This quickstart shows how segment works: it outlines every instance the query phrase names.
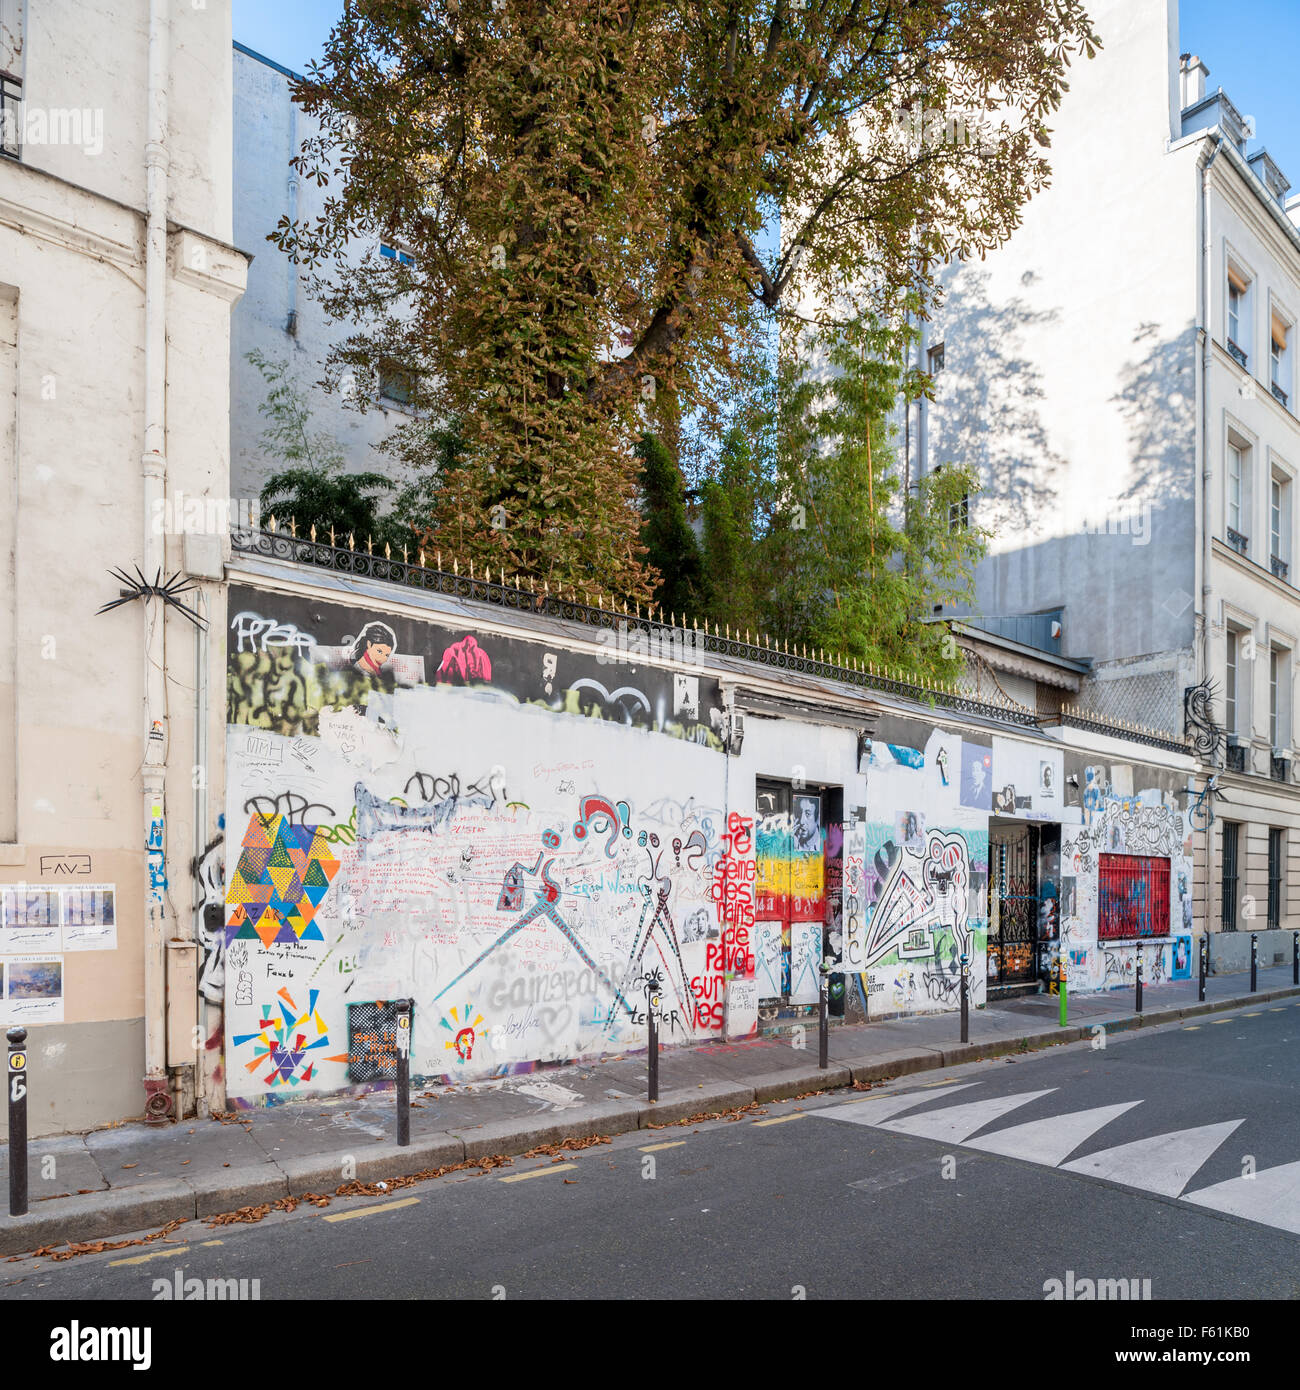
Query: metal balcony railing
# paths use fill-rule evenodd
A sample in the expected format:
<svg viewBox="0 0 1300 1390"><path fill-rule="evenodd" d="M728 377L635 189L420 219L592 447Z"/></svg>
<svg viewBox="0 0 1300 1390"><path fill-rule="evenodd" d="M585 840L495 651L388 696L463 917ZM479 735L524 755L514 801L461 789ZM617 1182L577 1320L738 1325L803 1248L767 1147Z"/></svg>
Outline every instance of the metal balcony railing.
<svg viewBox="0 0 1300 1390"><path fill-rule="evenodd" d="M1288 782L1290 778L1290 760L1273 754L1270 761L1270 779L1279 782Z"/></svg>
<svg viewBox="0 0 1300 1390"><path fill-rule="evenodd" d="M1270 567L1273 575L1285 581L1288 579L1289 571L1289 564L1275 555L1274 555L1270 557Z"/></svg>
<svg viewBox="0 0 1300 1390"><path fill-rule="evenodd" d="M1227 543L1239 554L1245 556L1248 550L1248 537L1229 527L1226 530Z"/></svg>
<svg viewBox="0 0 1300 1390"><path fill-rule="evenodd" d="M1229 337L1226 341L1227 349L1232 357L1238 362L1241 367L1245 368L1248 363L1247 353Z"/></svg>
<svg viewBox="0 0 1300 1390"><path fill-rule="evenodd" d="M1273 395L1284 407L1288 407L1288 393L1280 386L1276 383L1271 383L1270 388Z"/></svg>
<svg viewBox="0 0 1300 1390"><path fill-rule="evenodd" d="M1225 766L1227 770L1245 773L1245 763L1246 747L1242 744L1228 743L1225 752Z"/></svg>

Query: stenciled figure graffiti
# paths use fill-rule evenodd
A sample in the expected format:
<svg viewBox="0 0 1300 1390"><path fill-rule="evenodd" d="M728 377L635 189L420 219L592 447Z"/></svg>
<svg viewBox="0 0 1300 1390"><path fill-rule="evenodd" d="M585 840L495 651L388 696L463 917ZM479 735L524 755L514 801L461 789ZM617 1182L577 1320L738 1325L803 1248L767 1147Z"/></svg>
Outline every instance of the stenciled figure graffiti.
<svg viewBox="0 0 1300 1390"><path fill-rule="evenodd" d="M365 626L352 644L348 654L348 663L366 675L378 676L391 657L396 647L395 633L387 624L373 620Z"/></svg>

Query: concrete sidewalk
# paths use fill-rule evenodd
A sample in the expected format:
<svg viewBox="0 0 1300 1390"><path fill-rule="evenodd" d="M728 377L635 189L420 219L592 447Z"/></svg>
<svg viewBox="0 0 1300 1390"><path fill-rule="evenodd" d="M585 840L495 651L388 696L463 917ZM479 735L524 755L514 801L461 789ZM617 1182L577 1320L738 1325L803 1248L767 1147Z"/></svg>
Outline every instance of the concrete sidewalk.
<svg viewBox="0 0 1300 1390"><path fill-rule="evenodd" d="M83 1135L34 1140L29 1145L30 1211L24 1218L0 1217L0 1255L71 1242L91 1241L316 1193L333 1194L350 1180L366 1184L487 1158L521 1154L537 1146L664 1125L762 1103L1090 1037L1099 1024L1111 1032L1298 995L1288 966L1259 971L1259 992L1249 993L1249 975L1211 976L1204 1005L1197 1002L1197 980L1147 987L1142 1016L1135 1015L1132 990L1071 999L1069 1027L1059 1028L1057 997L1043 994L971 1011L969 1044L962 1045L956 1012L831 1028L829 1069L818 1069L816 1021L807 1030L803 1049L789 1036L670 1049L661 1054L659 1102L647 1102L645 1053L483 1082L412 1093L411 1145L397 1148L393 1091L337 1099L304 1099L281 1107L247 1110L155 1129L136 1122ZM0 1148L0 1204L7 1205L8 1150Z"/></svg>

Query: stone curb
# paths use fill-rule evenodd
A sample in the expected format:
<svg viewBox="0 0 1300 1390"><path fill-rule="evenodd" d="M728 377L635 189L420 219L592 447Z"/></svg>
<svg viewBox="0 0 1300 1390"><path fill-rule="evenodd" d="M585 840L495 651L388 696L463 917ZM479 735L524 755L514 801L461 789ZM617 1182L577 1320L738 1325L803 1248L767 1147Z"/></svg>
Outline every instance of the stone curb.
<svg viewBox="0 0 1300 1390"><path fill-rule="evenodd" d="M648 1102L627 1102L610 1100L577 1107L561 1119L539 1124L527 1117L489 1122L478 1127L447 1131L451 1136L463 1142L465 1158L469 1160L494 1155L519 1153L542 1144L562 1142L566 1138L583 1138L624 1133L640 1129L642 1113Z"/></svg>
<svg viewBox="0 0 1300 1390"><path fill-rule="evenodd" d="M675 1124L698 1114L707 1114L736 1109L752 1103L755 1099L753 1086L742 1086L726 1082L704 1083L693 1089L672 1090L667 1098L654 1103L642 1102L640 1129Z"/></svg>
<svg viewBox="0 0 1300 1390"><path fill-rule="evenodd" d="M608 1136L677 1123L694 1115L736 1109L752 1102L781 1100L805 1091L832 1091L856 1082L874 1083L968 1062L1085 1040L1094 1023L940 1048L899 1049L875 1057L834 1061L824 1072L814 1066L757 1075L746 1085L723 1081L669 1091L661 1102L599 1100L542 1123L527 1117L425 1135L403 1150L390 1140L373 1149L279 1159L271 1177L264 1162L205 1179L162 1180L41 1202L25 1217L0 1216L0 1255L22 1254L41 1246L102 1239L156 1229L174 1219L189 1220L314 1191L332 1191L340 1185L344 1158L354 1158L358 1181L371 1182L497 1154L508 1156L570 1137ZM1300 998L1300 989L1289 987L1118 1017L1101 1024L1109 1034L1278 1000Z"/></svg>
<svg viewBox="0 0 1300 1390"><path fill-rule="evenodd" d="M174 1219L191 1220L197 1215L194 1189L182 1180L161 1180L102 1192L38 1203L25 1217L0 1216L0 1254L9 1255L27 1252L42 1246L110 1237L159 1227Z"/></svg>

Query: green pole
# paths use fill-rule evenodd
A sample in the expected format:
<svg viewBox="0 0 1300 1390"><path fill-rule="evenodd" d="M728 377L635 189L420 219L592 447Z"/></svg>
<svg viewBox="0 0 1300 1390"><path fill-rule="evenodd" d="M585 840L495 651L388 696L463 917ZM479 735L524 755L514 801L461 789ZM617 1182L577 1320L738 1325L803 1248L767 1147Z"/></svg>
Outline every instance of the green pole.
<svg viewBox="0 0 1300 1390"><path fill-rule="evenodd" d="M1067 1027L1067 985L1064 970L1063 963L1059 983L1059 1026Z"/></svg>

